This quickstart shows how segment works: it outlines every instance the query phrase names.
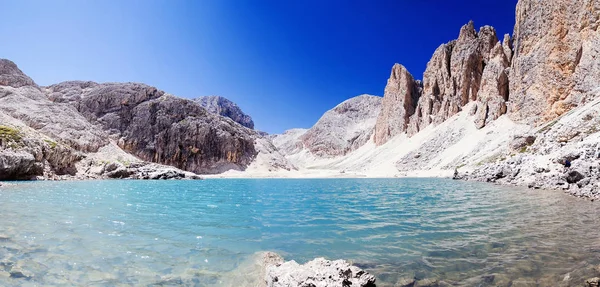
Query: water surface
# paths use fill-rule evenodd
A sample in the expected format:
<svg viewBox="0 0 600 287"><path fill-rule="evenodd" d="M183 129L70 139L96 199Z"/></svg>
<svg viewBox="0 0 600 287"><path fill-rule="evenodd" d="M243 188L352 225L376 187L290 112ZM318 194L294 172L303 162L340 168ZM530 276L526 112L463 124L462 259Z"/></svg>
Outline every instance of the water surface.
<svg viewBox="0 0 600 287"><path fill-rule="evenodd" d="M205 286L248 286L256 284L256 271L249 263L256 252L268 250L280 253L288 260L303 262L319 257L349 260L377 276L379 286L393 285L401 277L435 278L456 286L545 286L577 286L596 274L593 266L600 264L600 212L596 203L570 197L559 192L539 191L439 179L292 179L230 180L213 179L201 181L124 181L26 182L0 187L0 286L95 285L147 286L152 284ZM8 278L11 269L24 270L22 278Z"/></svg>

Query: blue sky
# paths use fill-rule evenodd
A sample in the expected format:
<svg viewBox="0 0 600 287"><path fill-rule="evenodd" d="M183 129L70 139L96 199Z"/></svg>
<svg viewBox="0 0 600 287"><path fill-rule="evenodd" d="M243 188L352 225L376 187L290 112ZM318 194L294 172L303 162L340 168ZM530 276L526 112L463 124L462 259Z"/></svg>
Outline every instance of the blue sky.
<svg viewBox="0 0 600 287"><path fill-rule="evenodd" d="M98 82L143 82L180 97L192 98L205 95L221 95L235 102L254 119L257 129L277 134L289 128L312 126L322 114L344 100L364 93L382 95L393 63L402 63L419 80L434 50L441 44L456 38L460 27L472 19L477 27L492 24L500 34L512 33L516 0L407 1L301 0L199 0L195 1L165 0L132 0L10 1L0 0L2 11L0 57L12 60L41 86L68 80L90 80Z"/></svg>

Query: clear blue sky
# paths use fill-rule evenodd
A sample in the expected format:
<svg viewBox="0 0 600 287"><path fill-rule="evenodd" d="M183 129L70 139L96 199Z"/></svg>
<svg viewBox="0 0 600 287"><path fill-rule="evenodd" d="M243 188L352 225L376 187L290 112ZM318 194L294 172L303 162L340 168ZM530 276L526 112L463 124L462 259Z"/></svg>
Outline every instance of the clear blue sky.
<svg viewBox="0 0 600 287"><path fill-rule="evenodd" d="M397 62L405 65L417 79L421 78L427 62L438 45L457 38L460 27L472 19L477 27L488 24L494 26L500 35L512 33L516 0L463 0L459 1L407 0L360 0L202 0L190 1L168 0L130 0L12 1L0 0L2 12L0 57L12 60L41 86L68 80L90 80L98 82L143 82L178 96L190 98L206 95L221 95L234 101L253 117L257 129L276 134L290 128L312 126L324 112L344 100L364 93L382 95L392 65Z"/></svg>

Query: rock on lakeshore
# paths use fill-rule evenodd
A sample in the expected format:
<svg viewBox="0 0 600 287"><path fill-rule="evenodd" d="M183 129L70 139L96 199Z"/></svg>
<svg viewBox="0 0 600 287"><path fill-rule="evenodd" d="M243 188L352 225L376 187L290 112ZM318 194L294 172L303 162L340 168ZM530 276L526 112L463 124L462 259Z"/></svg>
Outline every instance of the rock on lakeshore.
<svg viewBox="0 0 600 287"><path fill-rule="evenodd" d="M317 287L326 287L337 286L344 287L348 286L357 287L375 287L376 280L374 276L343 260L330 261L323 258L318 258L301 265L293 261L274 264L267 266L266 271L265 280L268 287L308 286Z"/></svg>

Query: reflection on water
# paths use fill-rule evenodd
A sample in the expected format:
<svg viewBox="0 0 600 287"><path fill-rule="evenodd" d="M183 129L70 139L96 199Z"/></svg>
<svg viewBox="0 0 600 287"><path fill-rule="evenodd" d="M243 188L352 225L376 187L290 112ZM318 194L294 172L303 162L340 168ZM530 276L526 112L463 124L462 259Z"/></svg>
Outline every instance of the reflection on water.
<svg viewBox="0 0 600 287"><path fill-rule="evenodd" d="M113 285L134 286L155 284L204 286L209 285L249 286L255 284L257 274L252 255L259 251L270 250L282 254L285 258L303 262L322 256L331 259L347 259L378 276L378 286L392 286L401 278L433 278L455 286L580 286L586 279L599 275L600 253L600 212L596 203L570 197L558 192L535 191L437 179L320 179L316 180L224 180L147 182L143 181L32 182L0 187L0 286L47 285Z"/></svg>

